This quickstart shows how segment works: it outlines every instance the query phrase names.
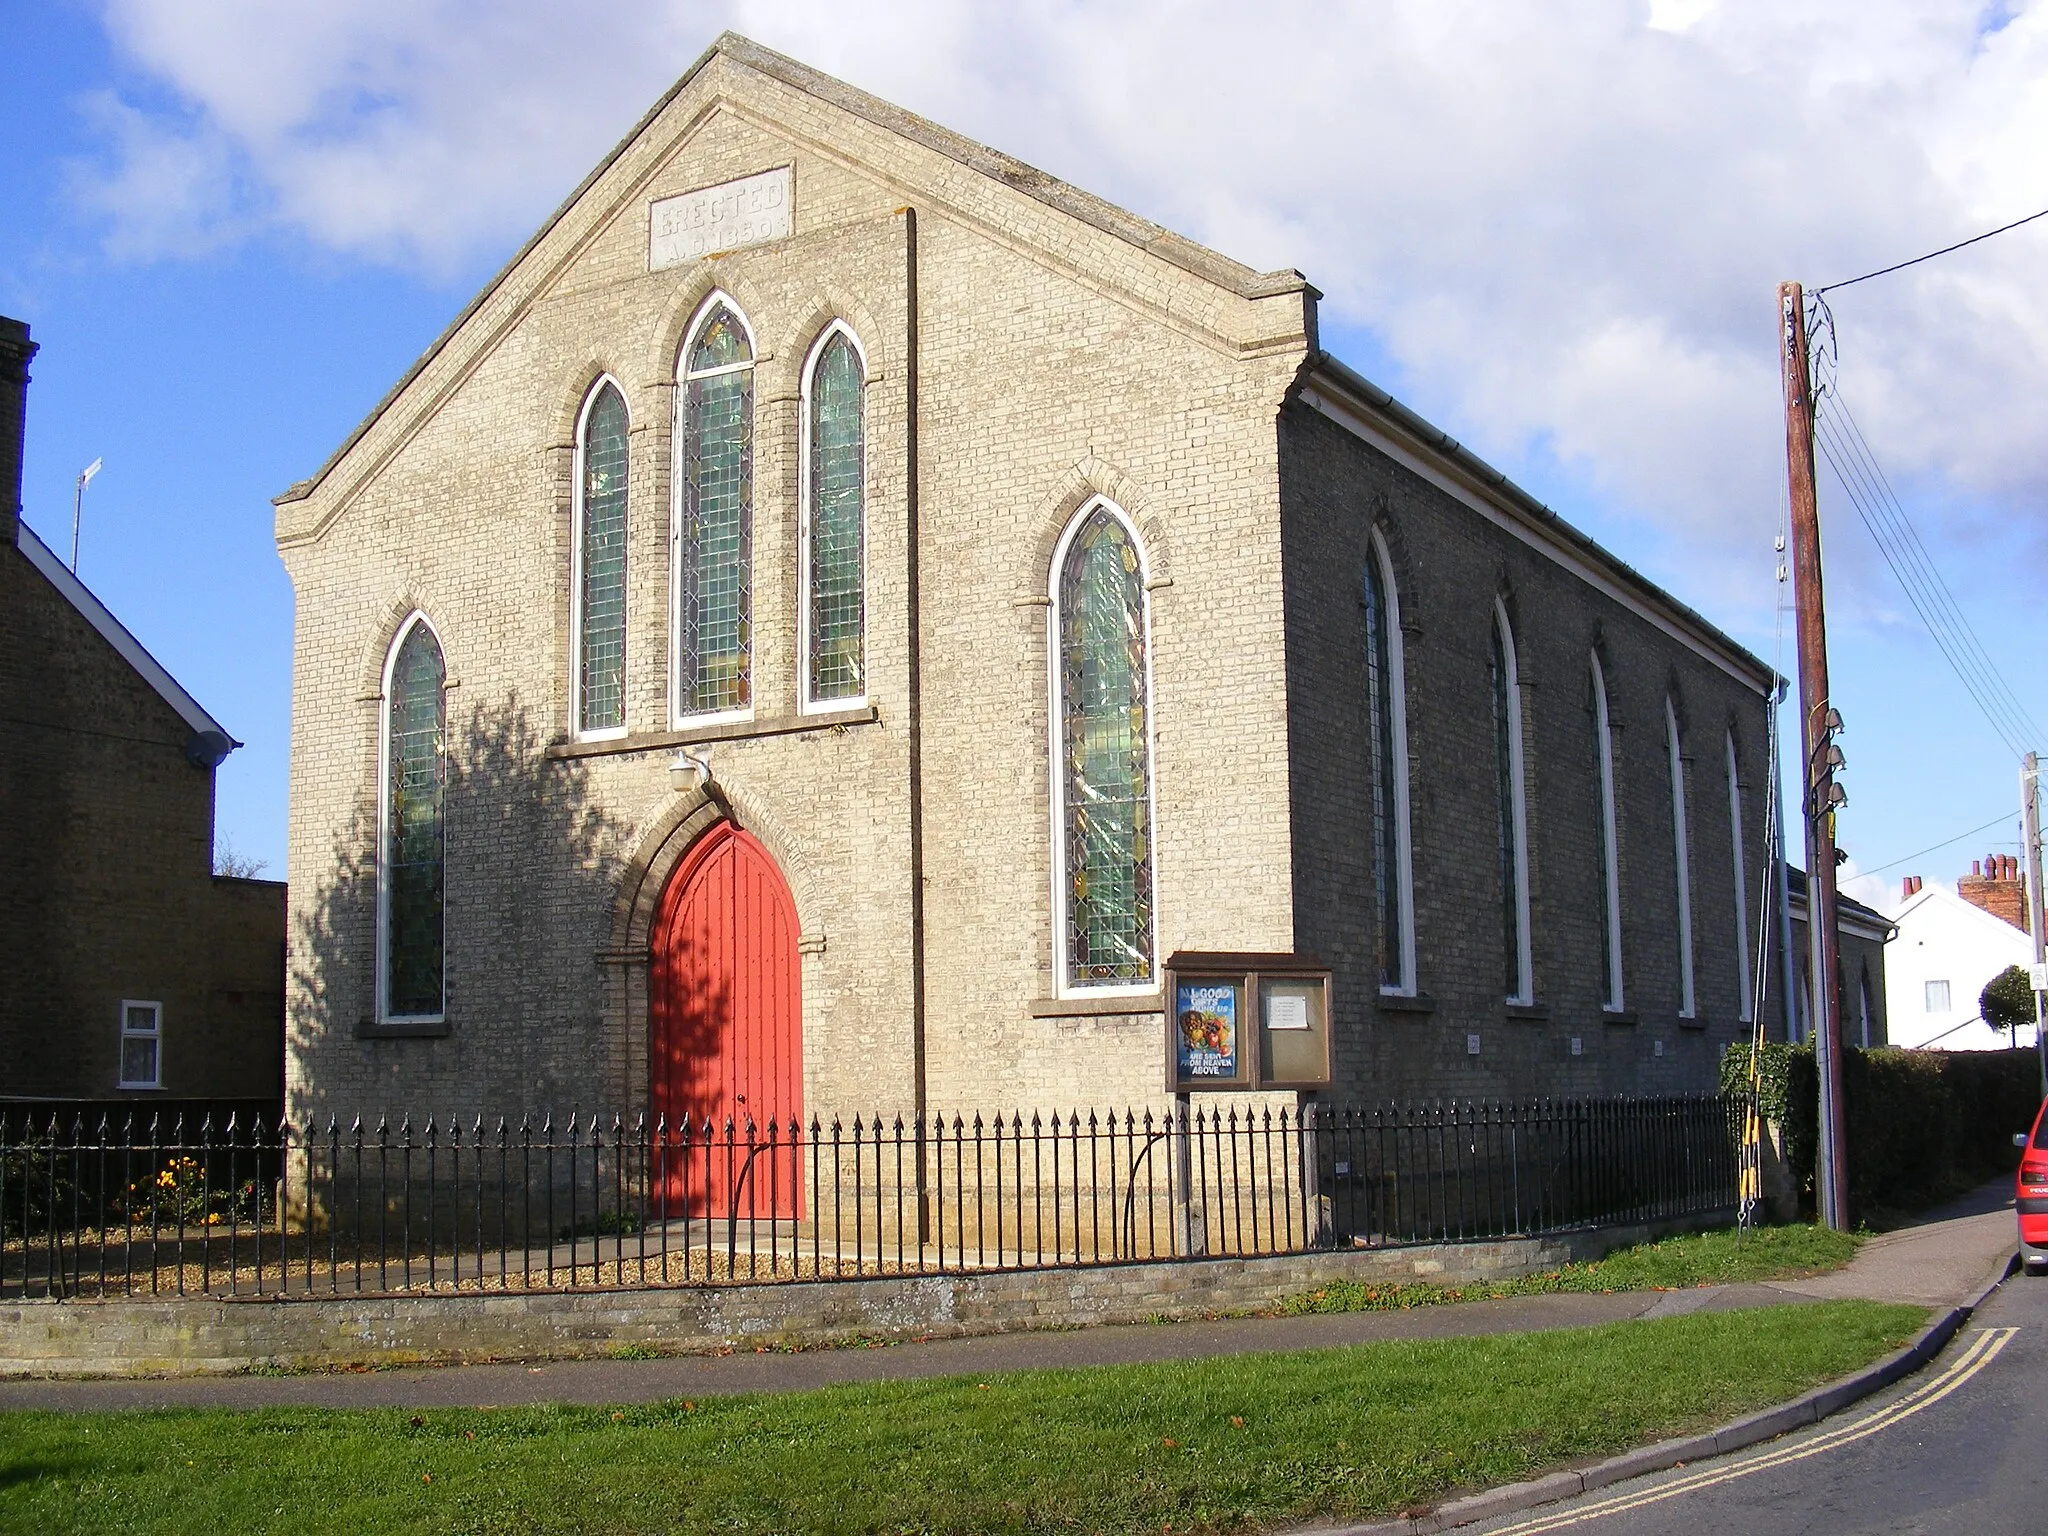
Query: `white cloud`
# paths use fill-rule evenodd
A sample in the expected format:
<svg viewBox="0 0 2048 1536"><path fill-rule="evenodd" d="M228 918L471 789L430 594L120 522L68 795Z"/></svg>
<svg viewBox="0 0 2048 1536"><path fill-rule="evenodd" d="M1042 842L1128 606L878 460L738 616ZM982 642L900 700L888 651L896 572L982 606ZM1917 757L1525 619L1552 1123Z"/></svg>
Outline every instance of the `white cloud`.
<svg viewBox="0 0 2048 1536"><path fill-rule="evenodd" d="M1789 1L1764 8L1695 0L1589 0L1522 9L1448 0L1361 3L1046 0L853 7L816 0L672 0L598 12L528 0L299 0L110 0L106 23L127 59L179 106L110 108L109 165L91 192L125 250L186 253L264 222L366 258L449 272L517 242L725 24L1262 266L1299 265L1326 291L1329 315L1373 332L1418 403L1506 467L1551 458L1633 521L1694 601L1758 609L1782 473L1771 294L1779 277L1843 278L2048 204L2048 3L1988 13L1980 0ZM2048 489L2048 446L2036 402L2048 397L2048 222L1954 258L1836 295L1847 397L1899 480L1979 500L1972 516L1939 513L1931 542L2034 552L2042 530L2010 519ZM1897 611L1895 597L1870 588L1868 616Z"/></svg>

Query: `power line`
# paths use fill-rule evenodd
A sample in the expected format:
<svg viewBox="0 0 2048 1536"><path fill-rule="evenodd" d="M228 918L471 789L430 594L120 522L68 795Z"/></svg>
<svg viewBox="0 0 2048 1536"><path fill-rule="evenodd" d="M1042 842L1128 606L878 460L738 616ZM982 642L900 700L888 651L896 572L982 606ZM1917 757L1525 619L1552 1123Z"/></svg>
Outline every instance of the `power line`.
<svg viewBox="0 0 2048 1536"><path fill-rule="evenodd" d="M2006 747L2016 756L2024 754L2024 739L2043 734L1996 665L1938 569L1839 393L1831 386L1816 393L1816 439L1842 487L1930 636Z"/></svg>
<svg viewBox="0 0 2048 1536"><path fill-rule="evenodd" d="M1815 296L1895 272L1945 255L2048 216L2048 208L2002 226L1918 257L1848 279L1811 290Z"/></svg>
<svg viewBox="0 0 2048 1536"><path fill-rule="evenodd" d="M2011 698L1966 620L1962 620L1944 584L1923 553L1918 558L1908 534L1900 529L1884 499L1886 488L1872 465L1859 456L1832 419L1816 415L1817 442L1920 619L1973 698L2015 755L2022 751L2018 737L2006 726L2007 717L2024 713Z"/></svg>
<svg viewBox="0 0 2048 1536"><path fill-rule="evenodd" d="M1926 856L1998 825L2008 819L2012 812L2003 812L1979 826L1958 834L1932 846L1867 870L1859 869L1857 873L1858 877L1879 874Z"/></svg>

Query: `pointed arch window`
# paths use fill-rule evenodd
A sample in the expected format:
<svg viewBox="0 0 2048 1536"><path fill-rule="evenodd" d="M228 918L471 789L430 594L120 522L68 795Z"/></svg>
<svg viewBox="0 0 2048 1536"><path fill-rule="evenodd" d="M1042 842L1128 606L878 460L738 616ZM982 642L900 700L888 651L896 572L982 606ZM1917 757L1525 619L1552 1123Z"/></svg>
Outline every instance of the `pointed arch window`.
<svg viewBox="0 0 2048 1536"><path fill-rule="evenodd" d="M1674 844L1674 865L1680 994L1679 1018L1691 1019L1696 1013L1689 857L1689 834L1681 740L1674 700L1667 694L1665 706Z"/></svg>
<svg viewBox="0 0 2048 1536"><path fill-rule="evenodd" d="M1530 925L1523 727L1517 660L1512 630L1504 603L1496 599L1489 668L1495 730L1504 984L1507 1001L1521 1005L1533 1002L1533 964Z"/></svg>
<svg viewBox="0 0 2048 1536"><path fill-rule="evenodd" d="M723 295L713 294L691 328L683 350L679 490L674 539L676 666L674 712L677 717L741 716L751 709L751 544L755 347L743 316Z"/></svg>
<svg viewBox="0 0 2048 1536"><path fill-rule="evenodd" d="M807 362L803 382L805 429L799 549L804 708L845 707L866 697L865 616L865 366L857 340L846 326L835 322L821 338Z"/></svg>
<svg viewBox="0 0 2048 1536"><path fill-rule="evenodd" d="M1603 1010L1620 1013L1626 1007L1623 969L1613 731L1601 657L1596 649L1590 657L1590 680L1598 774Z"/></svg>
<svg viewBox="0 0 2048 1536"><path fill-rule="evenodd" d="M387 658L383 695L378 951L379 1017L386 1020L438 1020L444 1013L443 897L445 870L445 671L441 643L425 616L415 613L403 624Z"/></svg>
<svg viewBox="0 0 2048 1536"><path fill-rule="evenodd" d="M1385 541L1374 529L1367 555L1364 589L1370 750L1372 754L1374 861L1379 916L1378 953L1380 989L1386 994L1414 995L1416 984L1404 675L1398 594Z"/></svg>
<svg viewBox="0 0 2048 1536"><path fill-rule="evenodd" d="M1726 762L1732 857L1732 893L1734 906L1738 993L1738 1016L1741 1022L1753 1022L1754 1008L1750 931L1747 902L1748 898L1738 755L1734 730L1730 729L1726 736Z"/></svg>
<svg viewBox="0 0 2048 1536"><path fill-rule="evenodd" d="M1149 621L1144 558L1135 532L1111 503L1098 499L1083 508L1062 539L1053 563L1051 645L1058 976L1062 989L1148 989L1155 984L1151 740L1149 702Z"/></svg>
<svg viewBox="0 0 2048 1536"><path fill-rule="evenodd" d="M577 646L572 706L578 735L589 737L624 732L624 694L626 555L629 420L624 398L614 380L602 378L586 400L576 440L576 499L574 536L573 625Z"/></svg>

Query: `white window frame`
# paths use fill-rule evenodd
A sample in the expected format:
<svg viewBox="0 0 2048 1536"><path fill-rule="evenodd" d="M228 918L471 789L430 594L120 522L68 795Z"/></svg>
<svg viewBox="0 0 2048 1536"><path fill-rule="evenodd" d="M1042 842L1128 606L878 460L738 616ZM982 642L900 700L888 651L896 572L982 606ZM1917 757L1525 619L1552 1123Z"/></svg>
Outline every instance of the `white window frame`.
<svg viewBox="0 0 2048 1536"><path fill-rule="evenodd" d="M1678 925L1680 998L1679 1019L1693 1019L1697 1012L1695 987L1688 828L1682 748L1674 701L1668 692L1665 699L1669 767L1672 791L1672 808Z"/></svg>
<svg viewBox="0 0 2048 1536"><path fill-rule="evenodd" d="M569 725L572 738L583 742L622 739L628 734L630 690L626 687L628 646L621 658L621 725L591 730L582 729L582 677L585 641L583 621L583 577L587 489L584 471L589 417L599 396L608 385L618 393L627 415L628 453L630 458L631 406L624 389L615 376L606 371L589 387L576 420L572 460L571 631ZM629 467L626 568L630 597L630 553L631 483Z"/></svg>
<svg viewBox="0 0 2048 1536"><path fill-rule="evenodd" d="M1515 864L1515 901L1518 918L1518 989L1505 1000L1511 1005L1528 1006L1534 1003L1533 966L1533 940L1531 929L1524 743L1518 660L1513 630L1503 598L1495 597L1494 619L1506 669L1505 690L1509 752L1511 821Z"/></svg>
<svg viewBox="0 0 2048 1536"><path fill-rule="evenodd" d="M683 534L687 437L688 385L695 378L710 378L757 368L762 354L747 312L724 289L713 289L699 304L676 355L672 429L669 625L669 712L671 729L752 721L760 690L754 672L755 648L750 638L748 658L749 684L747 704L739 709L689 713L683 706L680 665L682 645L681 603L682 583L681 539ZM750 357L746 362L726 365L692 374L687 363L700 332L721 305L739 321L747 340ZM748 538L749 590L754 588L752 529ZM750 434L758 445L758 395L754 402L755 422L750 423Z"/></svg>
<svg viewBox="0 0 2048 1536"><path fill-rule="evenodd" d="M811 714L864 707L869 701L868 594L869 558L868 535L868 442L866 394L870 370L866 351L856 331L842 319L835 319L819 333L806 357L801 373L799 405L799 466L797 591L798 601L797 652L799 713ZM816 365L834 335L843 335L851 345L862 369L863 408L861 462L862 692L858 695L819 700L813 697L810 649L812 615L811 592L812 456L813 386Z"/></svg>
<svg viewBox="0 0 2048 1536"><path fill-rule="evenodd" d="M1739 1022L1752 1022L1754 1017L1752 989L1753 985L1747 910L1748 897L1739 776L1739 763L1734 730L1730 728L1726 736L1726 753L1732 853L1732 881L1737 943L1738 1016Z"/></svg>
<svg viewBox="0 0 2048 1536"><path fill-rule="evenodd" d="M382 675L379 712L377 794L375 982L375 1013L378 1024L426 1025L446 1022L447 967L445 905L447 804L443 805L444 914L443 925L442 1008L428 1014L394 1014L389 1006L390 826L390 724L393 674L397 658L415 626L424 626L435 640L443 665L443 704L445 728L445 697L448 673L448 652L439 631L422 610L415 609L401 622L388 649ZM444 734L443 751L445 763L446 743Z"/></svg>
<svg viewBox="0 0 2048 1536"><path fill-rule="evenodd" d="M163 1085L163 1054L162 1005L160 1001L123 998L120 1003L117 1065L117 1087L122 1090L161 1090ZM125 1076L125 1042L131 1038L149 1038L155 1043L154 1063L156 1076L150 1081L132 1081ZM150 1009L153 1024L146 1031L130 1028L130 1010Z"/></svg>
<svg viewBox="0 0 2048 1536"><path fill-rule="evenodd" d="M1389 549L1379 528L1370 531L1368 557L1375 562L1385 609L1382 618L1387 639L1388 673L1382 684L1389 690L1393 776L1391 800L1394 812L1397 868L1394 872L1400 903L1400 983L1380 986L1382 996L1412 997L1417 995L1416 933L1414 904L1409 773L1405 702L1405 670L1399 596Z"/></svg>
<svg viewBox="0 0 2048 1536"><path fill-rule="evenodd" d="M1072 514L1055 547L1049 567L1047 612L1048 748L1052 844L1052 906L1054 993L1056 998L1146 996L1159 992L1164 982L1159 937L1161 927L1157 801L1156 703L1149 552L1134 522L1119 505L1103 495L1091 496ZM1123 526L1138 554L1145 653L1147 791L1152 898L1150 931L1152 976L1143 983L1075 984L1069 980L1066 800L1063 703L1061 688L1061 576L1074 536L1097 508L1105 509Z"/></svg>
<svg viewBox="0 0 2048 1536"><path fill-rule="evenodd" d="M1603 999L1603 1012L1620 1014L1626 1009L1618 855L1618 834L1612 725L1604 669L1597 649L1589 653L1594 694L1602 841L1602 875L1605 891L1605 930L1601 937L1612 985L1608 996Z"/></svg>
<svg viewBox="0 0 2048 1536"><path fill-rule="evenodd" d="M1946 1015L1954 1011L1953 989L1951 979L1924 979L1923 986L1923 1012L1930 1014ZM1933 989L1938 986L1942 989L1943 1006L1939 1008L1933 1006L1934 996Z"/></svg>

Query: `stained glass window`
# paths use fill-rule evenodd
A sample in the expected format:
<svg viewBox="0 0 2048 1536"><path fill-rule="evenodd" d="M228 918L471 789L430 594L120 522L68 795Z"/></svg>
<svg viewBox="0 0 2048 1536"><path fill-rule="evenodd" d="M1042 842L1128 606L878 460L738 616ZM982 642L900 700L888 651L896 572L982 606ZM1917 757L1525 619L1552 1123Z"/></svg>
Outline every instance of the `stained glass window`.
<svg viewBox="0 0 2048 1536"><path fill-rule="evenodd" d="M1519 801L1520 755L1519 706L1511 651L1504 620L1496 614L1489 667L1496 739L1497 805L1505 994L1516 1002L1527 998L1527 979L1524 963L1524 881Z"/></svg>
<svg viewBox="0 0 2048 1536"><path fill-rule="evenodd" d="M721 303L697 331L687 359L683 456L683 513L679 533L680 626L678 712L700 714L745 709L751 701L751 563L753 354L739 317Z"/></svg>
<svg viewBox="0 0 2048 1536"><path fill-rule="evenodd" d="M388 788L385 834L385 1014L394 1017L438 1015L443 1011L443 924L445 757L444 667L439 644L428 624L416 620L407 629L392 667L387 698Z"/></svg>
<svg viewBox="0 0 2048 1536"><path fill-rule="evenodd" d="M586 415L580 458L580 591L579 730L588 731L615 729L624 724L623 669L625 642L625 570L628 485L628 420L625 404L617 388L608 381L601 386Z"/></svg>
<svg viewBox="0 0 2048 1536"><path fill-rule="evenodd" d="M1061 719L1066 897L1066 980L1072 986L1149 983L1154 974L1145 593L1138 551L1128 530L1108 508L1097 505L1072 537L1058 579L1058 703Z"/></svg>
<svg viewBox="0 0 2048 1536"><path fill-rule="evenodd" d="M1376 552L1368 552L1365 583L1365 605L1369 730L1372 763L1375 878L1379 917L1378 950L1380 986L1397 990L1407 985L1405 958L1406 894L1401 877L1395 712L1400 706L1389 631L1390 613L1385 579Z"/></svg>
<svg viewBox="0 0 2048 1536"><path fill-rule="evenodd" d="M816 359L811 377L807 551L808 573L808 697L814 701L857 698L865 693L864 622L864 370L854 345L843 332L834 332Z"/></svg>
<svg viewBox="0 0 2048 1536"><path fill-rule="evenodd" d="M1598 822L1599 871L1603 1008L1617 1012L1626 1006L1622 973L1618 875L1617 818L1614 781L1613 738L1603 671L1597 652L1592 655L1589 672L1590 701L1594 724L1599 793Z"/></svg>

